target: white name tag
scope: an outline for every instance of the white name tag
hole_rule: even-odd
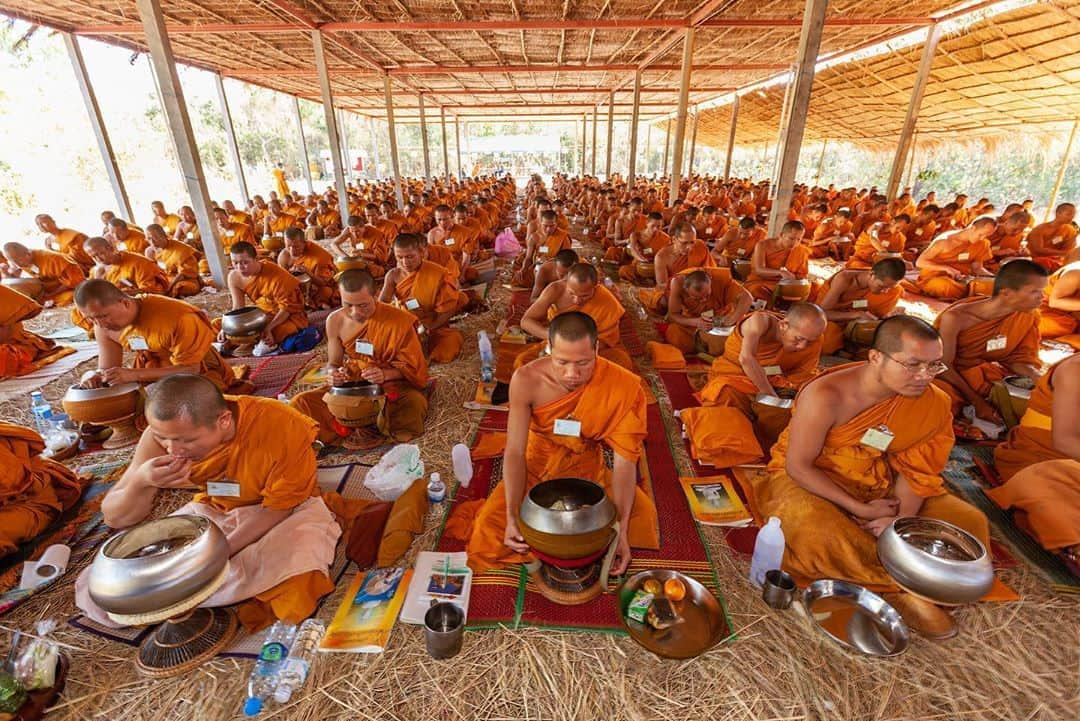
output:
[[[744,248],[741,248],[737,249],[736,254],[741,257],[745,255],[746,253],[746,249]]]
[[[365,340],[357,340],[354,346],[355,352],[362,355],[373,356],[374,354],[374,348],[372,343]]]
[[[418,300],[414,298],[410,298],[405,302],[405,307],[409,310],[415,310],[419,308],[420,304]]]
[[[852,301],[852,308],[855,309],[868,308],[868,301],[865,299],[857,299]]]
[[[221,481],[223,482],[207,482],[207,494],[214,497],[231,497],[236,498],[240,497],[240,485],[237,483]]]
[[[764,373],[768,376],[782,375],[782,370],[780,366],[776,365],[771,365],[769,366],[764,366],[763,369]]]
[[[644,252],[645,255],[652,255],[653,253],[653,249],[651,248],[645,248],[643,252]]]
[[[705,232],[707,236],[708,235],[712,235],[714,233],[714,229],[712,227],[708,227]]]
[[[456,243],[455,239],[451,237],[449,237],[445,239],[445,245],[450,246],[454,246]]]
[[[131,350],[138,351],[143,351],[148,350],[148,345],[146,341],[142,336],[133,335],[128,337],[128,345]]]
[[[962,252],[957,256],[959,261],[966,261],[970,259],[970,253],[968,252]]]
[[[227,230],[225,234],[226,237],[234,237],[235,235],[235,231],[231,230]]]
[[[567,419],[557,419],[554,424],[554,434],[559,435],[573,437],[580,437],[581,429],[581,424],[579,421]]]
[[[1006,336],[996,336],[996,337],[989,339],[986,344],[986,351],[994,351],[1005,350],[1007,347],[1007,340]]]
[[[868,428],[860,440],[860,443],[876,450],[884,452],[892,442],[894,435],[886,429],[874,428]]]
[[[1063,236],[1056,236],[1051,239],[1051,243],[1056,246],[1064,243],[1065,239]]]
[[[365,243],[359,243],[358,245],[357,243],[357,248],[362,251],[363,249],[364,251],[366,246]]]
[[[186,235],[187,239],[191,240],[195,238],[195,234],[192,232],[188,232]]]
[[[548,245],[544,245],[539,247],[539,252],[545,254],[549,253],[549,247]]]

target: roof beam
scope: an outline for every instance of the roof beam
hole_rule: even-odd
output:
[[[524,65],[428,66],[402,66],[388,69],[386,73],[392,76],[415,75],[441,75],[530,73],[636,71],[638,64],[607,64],[603,65]],[[289,68],[285,69],[251,67],[221,70],[223,75],[236,78],[274,76],[281,77],[314,77],[315,70]],[[738,72],[787,70],[788,64],[747,63],[743,64],[714,64],[693,66],[693,72]],[[372,76],[382,74],[373,70],[353,67],[330,67],[331,76],[361,75]],[[645,72],[672,72],[680,69],[679,65],[654,65],[641,69]],[[424,92],[438,93],[435,89],[426,88]]]
[[[542,88],[520,89],[507,88],[485,89],[450,89],[446,90],[432,89],[423,90],[425,95],[454,96],[528,95],[581,95],[598,94],[607,95],[612,91],[602,87],[560,87],[558,88]],[[676,87],[641,87],[641,94],[677,94],[680,89]],[[732,91],[736,87],[714,86],[691,88],[692,92],[719,92]],[[372,97],[372,91],[367,92],[335,93],[335,97]],[[619,93],[633,93],[633,87],[615,91]]]

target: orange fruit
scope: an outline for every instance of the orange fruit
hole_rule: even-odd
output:
[[[670,578],[665,581],[663,586],[664,594],[669,600],[677,602],[683,600],[686,594],[685,584],[679,578]]]
[[[653,594],[655,596],[660,594],[662,590],[661,584],[658,580],[650,578],[645,580],[642,586],[643,590],[647,593]]]

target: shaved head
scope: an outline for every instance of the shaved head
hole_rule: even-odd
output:
[[[6,256],[11,257],[12,254],[19,255],[30,251],[23,245],[17,242],[8,242],[3,245],[3,251]]]
[[[799,302],[792,305],[786,313],[786,319],[793,325],[802,327],[803,323],[820,322],[823,328],[827,320],[824,310],[816,304],[808,302]]]
[[[1018,290],[1031,283],[1043,280],[1048,277],[1049,272],[1039,264],[1027,259],[1017,258],[1003,264],[994,279],[993,295],[997,296],[1002,290]]]
[[[341,272],[337,279],[338,286],[342,291],[351,293],[366,290],[371,293],[375,293],[375,281],[371,274],[364,270],[356,269],[352,269]]]
[[[906,267],[904,261],[899,258],[885,258],[873,264],[872,269],[872,274],[876,277],[882,280],[893,280],[898,282],[904,279],[906,272]]]
[[[88,251],[95,249],[112,249],[113,247],[112,243],[107,239],[102,237],[90,237],[84,243],[84,248]]]
[[[412,233],[400,233],[395,238],[393,244],[394,248],[423,250],[427,244],[426,240],[423,235]]]
[[[573,249],[564,249],[555,254],[554,260],[560,267],[569,268],[579,262],[579,256]]]
[[[876,329],[872,343],[872,348],[886,354],[894,354],[900,352],[903,348],[903,341],[906,336],[921,341],[940,341],[940,335],[934,327],[925,321],[916,317],[908,315],[897,315],[883,320]]]
[[[548,341],[550,345],[554,346],[556,338],[571,342],[578,341],[587,337],[593,347],[597,346],[598,339],[598,330],[595,320],[587,314],[579,311],[570,311],[557,316],[551,321],[548,331]]]
[[[596,268],[591,264],[579,262],[571,267],[567,274],[567,280],[573,280],[582,283],[587,283],[596,284],[598,281],[598,274]]]
[[[257,258],[257,252],[254,246],[250,243],[246,241],[240,241],[232,244],[230,248],[230,255],[234,256],[239,255],[248,256],[253,259]]]
[[[74,301],[78,307],[85,308],[91,303],[97,303],[108,306],[121,301],[129,297],[109,281],[102,279],[89,279],[79,284],[76,288],[74,295]]]
[[[191,374],[177,374],[164,377],[149,388],[145,411],[149,418],[163,422],[185,420],[199,427],[212,427],[227,409],[227,404],[220,390],[209,380],[199,375]]]
[[[701,288],[709,284],[711,280],[708,274],[704,271],[699,269],[687,274],[683,280],[683,287],[689,289],[693,288],[696,289]]]

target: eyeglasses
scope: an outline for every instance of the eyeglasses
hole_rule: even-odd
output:
[[[910,375],[927,375],[934,378],[948,370],[948,366],[941,361],[936,361],[928,363],[914,362],[906,362],[900,361],[888,354],[882,353],[883,356],[903,367]]]

